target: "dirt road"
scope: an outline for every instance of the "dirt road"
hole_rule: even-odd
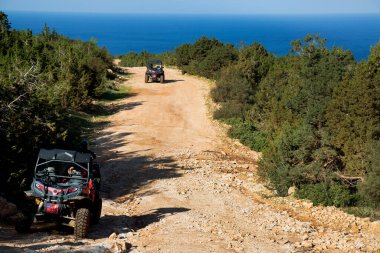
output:
[[[103,215],[99,224],[91,228],[88,240],[75,241],[71,235],[49,230],[21,236],[17,235],[8,228],[0,228],[0,242],[7,247],[19,247],[38,252],[194,252],[307,252],[311,251],[344,252],[374,251],[380,247],[373,230],[376,224],[345,214],[334,208],[313,207],[310,203],[289,198],[278,198],[266,199],[259,196],[272,194],[257,179],[255,163],[257,154],[226,138],[222,128],[210,118],[207,103],[209,84],[201,79],[180,74],[178,70],[166,69],[167,83],[144,83],[144,68],[131,68],[129,80],[122,84],[131,87],[131,95],[111,105],[119,111],[108,119],[110,123],[99,133],[94,145],[102,165],[103,187]]]
[[[110,153],[107,157],[103,157],[106,186],[109,190],[107,197],[117,203],[106,206],[106,213],[116,212],[132,218],[132,224],[128,224],[137,232],[128,238],[136,251],[153,252],[163,251],[168,252],[231,252],[235,247],[259,252],[287,250],[286,246],[274,244],[263,235],[259,235],[247,226],[254,215],[250,207],[256,204],[232,188],[228,188],[222,177],[227,175],[213,175],[211,166],[204,168],[196,164],[198,160],[219,160],[229,149],[223,141],[221,133],[210,120],[205,100],[209,86],[196,78],[181,75],[177,70],[166,70],[168,82],[164,84],[143,84],[144,68],[135,68],[131,70],[132,76],[128,83],[134,94],[123,103],[126,108],[110,118],[111,124],[97,141],[100,154]]]

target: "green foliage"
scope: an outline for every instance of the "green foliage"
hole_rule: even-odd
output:
[[[274,60],[273,56],[268,53],[262,45],[256,43],[247,47],[241,49],[239,53],[239,58],[236,63],[222,69],[220,74],[216,82],[216,86],[211,91],[211,98],[220,105],[219,109],[214,112],[214,117],[218,119],[226,119],[231,126],[229,133],[231,137],[239,139],[244,144],[256,150],[261,151],[265,149],[267,145],[267,134],[263,131],[258,130],[254,125],[253,121],[247,119],[246,115],[255,101],[254,97],[259,83],[267,74]]]
[[[360,184],[359,189],[359,193],[369,206],[380,209],[380,142],[378,141],[372,145],[370,154],[368,158],[368,173],[366,177],[364,182]]]
[[[352,194],[348,186],[338,183],[324,184],[326,183],[319,183],[315,184],[303,185],[301,189],[296,192],[296,197],[303,198],[311,200],[315,205],[321,205],[330,206],[345,207],[354,205],[357,201],[357,196],[354,194]]]
[[[259,167],[261,175],[269,178],[273,186],[280,195],[286,195],[289,187],[293,185],[299,186],[303,184],[314,183],[328,179],[328,172],[322,169],[322,165],[323,161],[316,159],[313,152],[316,148],[317,143],[316,138],[313,134],[312,129],[308,124],[302,123],[297,126],[284,126],[284,128],[269,145],[268,149],[265,150],[264,155]]]
[[[142,53],[131,52],[125,55],[121,56],[121,60],[120,65],[126,67],[141,67],[146,66],[146,64],[150,58],[151,59],[154,58],[154,55],[146,51],[140,52]]]
[[[274,61],[274,57],[265,49],[263,45],[256,43],[242,48],[239,53],[239,60],[237,64],[241,72],[246,79],[249,80],[253,87],[256,87],[260,82],[267,74]]]
[[[0,34],[2,37],[5,33],[9,32],[9,31],[11,27],[7,16],[4,12],[0,12]]]
[[[140,52],[142,53],[131,52],[127,54],[120,57],[121,60],[120,65],[126,67],[145,67],[148,61],[152,59],[161,60],[165,66],[171,66],[175,64],[175,59],[173,53],[169,52],[166,52],[158,54],[152,54],[146,51]]]
[[[222,70],[219,80],[217,80],[216,85],[211,91],[211,96],[214,101],[220,104],[220,108],[214,113],[215,118],[221,119],[225,119],[238,117],[243,118],[248,104],[252,102],[253,96],[253,90],[251,85],[248,80],[245,79],[237,66],[233,65]]]
[[[250,122],[244,121],[240,118],[231,118],[225,121],[232,127],[228,130],[228,135],[232,138],[238,139],[242,142],[241,143],[249,147],[254,150],[259,151],[264,151],[268,144],[267,141],[267,137],[266,133],[260,131],[255,128]]]
[[[281,195],[286,195],[289,187],[295,184],[300,190],[298,196],[308,198],[319,204],[342,206],[358,205],[380,208],[380,185],[379,152],[375,147],[380,140],[380,44],[371,48],[371,53],[367,61],[356,63],[351,52],[336,48],[328,49],[325,45],[326,40],[314,35],[308,35],[304,39],[292,42],[292,54],[278,58],[271,55],[258,43],[239,49],[239,59],[226,67],[217,75],[216,86],[211,92],[212,99],[221,106],[214,114],[215,118],[221,119],[231,125],[230,136],[238,139],[247,146],[257,150],[263,150],[263,157],[259,163],[259,174],[270,180],[272,186]],[[188,56],[183,64],[190,68],[194,60],[191,46],[187,45],[181,48],[181,53]],[[338,175],[342,175],[346,178],[359,176],[365,179],[363,183],[354,185],[349,184]],[[212,44],[203,42],[204,46],[208,50]]]
[[[358,217],[369,217],[372,221],[380,219],[380,210],[370,207],[366,206],[362,206],[358,205],[360,206],[352,206],[344,208],[343,210],[348,213],[354,215]]]
[[[380,139],[380,42],[377,46],[372,48],[368,62],[361,62],[357,67],[352,75],[345,78],[334,91],[332,100],[329,105],[327,113],[328,125],[331,132],[331,141],[341,152],[347,173],[361,175],[369,170],[370,164],[368,159],[372,141]]]
[[[50,147],[56,146],[69,147],[78,142],[82,134],[80,121],[72,119],[71,114],[88,106],[93,98],[103,93],[109,85],[106,78],[108,68],[112,67],[112,58],[104,48],[99,48],[92,42],[84,42],[77,40],[71,40],[58,34],[47,27],[38,35],[33,35],[31,31],[24,31],[10,30],[10,26],[6,15],[0,11],[0,25],[1,29],[0,46],[0,156],[1,163],[0,176],[0,191],[7,190],[16,190],[25,185],[25,178],[29,178],[34,165],[36,153],[41,146]]]
[[[130,90],[128,87],[124,86],[119,86],[121,87],[116,87],[108,88],[100,97],[100,99],[105,100],[112,101],[121,99],[129,97],[131,94],[130,95]]]
[[[306,37],[303,43],[297,42],[294,46],[299,55],[286,57],[277,61],[266,77],[260,84],[255,99],[255,104],[250,112],[250,119],[261,129],[267,132],[269,136],[269,148],[265,154],[260,169],[264,175],[270,178],[274,186],[280,194],[286,194],[287,187],[294,185],[314,184],[331,180],[335,172],[343,169],[341,160],[339,156],[340,151],[331,144],[331,137],[326,122],[326,112],[331,99],[334,88],[338,86],[344,76],[354,64],[351,53],[338,49],[327,50],[324,45],[324,41],[314,37]],[[287,177],[283,183],[279,176]]]
[[[231,63],[237,60],[237,50],[231,45],[228,44],[223,46],[216,46],[210,49],[205,57],[200,61],[193,61],[193,69],[191,69],[190,73],[199,75],[208,78],[212,79],[216,77],[221,69]]]
[[[185,44],[179,47],[177,47],[174,54],[175,56],[177,66],[181,69],[183,73],[187,73],[201,76],[213,79],[217,78],[219,76],[221,69],[235,62],[238,58],[238,52],[232,45],[228,44],[224,44],[214,38],[210,39],[206,37],[202,37],[193,44]]]
[[[192,60],[192,50],[193,46],[190,44],[183,44],[175,49],[175,55],[176,65],[182,69],[186,66],[189,65]]]

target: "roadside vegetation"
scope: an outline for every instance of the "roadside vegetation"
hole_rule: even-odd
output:
[[[325,40],[317,36],[309,35],[302,40],[292,41],[290,55],[278,57],[270,53],[261,45],[257,43],[237,49],[230,45],[226,45],[214,39],[202,38],[193,44],[188,44],[178,47],[175,51],[177,66],[185,73],[195,74],[216,80],[216,85],[211,92],[212,99],[221,106],[214,114],[214,117],[231,125],[230,136],[239,139],[242,143],[264,154],[258,166],[260,174],[264,179],[269,179],[271,186],[282,196],[287,195],[289,187],[297,187],[296,197],[311,199],[316,204],[340,206],[359,215],[378,216],[380,203],[380,43],[372,48],[368,60],[357,63],[350,51],[339,48],[326,48]]]
[[[99,48],[94,41],[84,42],[77,40],[72,40],[58,34],[46,26],[40,34],[33,35],[30,30],[20,31],[12,29],[5,13],[0,11],[0,155],[0,191],[7,194],[29,187],[30,174],[34,166],[36,155],[40,147],[55,147],[74,148],[84,136],[88,136],[100,122],[92,118],[93,112],[98,112],[102,106],[94,102],[94,98],[114,99],[123,95],[121,90],[114,95],[111,91],[116,87],[109,81],[115,77],[111,70],[113,57],[103,48]]]
[[[171,52],[166,52],[158,54],[153,54],[146,51],[144,51],[139,53],[133,52],[131,52],[125,55],[122,55],[118,57],[121,61],[119,65],[125,67],[145,67],[148,61],[149,60],[153,59],[160,60],[163,62],[164,66],[175,66],[176,63],[174,58],[174,54]]]

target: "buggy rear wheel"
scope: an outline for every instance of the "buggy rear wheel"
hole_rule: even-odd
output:
[[[90,211],[88,208],[81,208],[79,209],[78,209],[76,214],[74,232],[75,238],[79,239],[82,238],[86,238],[88,234],[90,223],[91,216]]]
[[[160,83],[164,83],[165,82],[165,78],[164,75],[161,75],[160,78]]]
[[[145,75],[145,83],[148,83],[149,79],[149,75]]]

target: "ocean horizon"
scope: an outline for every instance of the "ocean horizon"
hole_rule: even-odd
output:
[[[367,58],[370,52],[370,47],[376,45],[380,39],[380,14],[334,14],[312,15],[278,15],[274,14],[248,15],[227,15],[215,14],[211,15],[191,14],[182,15],[170,14],[111,14],[89,13],[61,13],[23,12],[5,11],[11,23],[12,28],[22,30],[30,29],[34,34],[41,32],[45,24],[59,33],[73,39],[80,39],[86,41],[93,39],[97,40],[98,45],[106,47],[111,54],[118,55],[134,52],[148,51],[154,53],[159,53],[172,50],[185,43],[192,43],[203,36],[213,37],[223,42],[232,44],[236,46],[247,45],[257,42],[263,44],[266,49],[279,56],[285,55],[289,53],[291,41],[304,38],[308,34],[318,34],[327,40],[327,47],[339,47],[352,52],[357,60],[362,60]]]

